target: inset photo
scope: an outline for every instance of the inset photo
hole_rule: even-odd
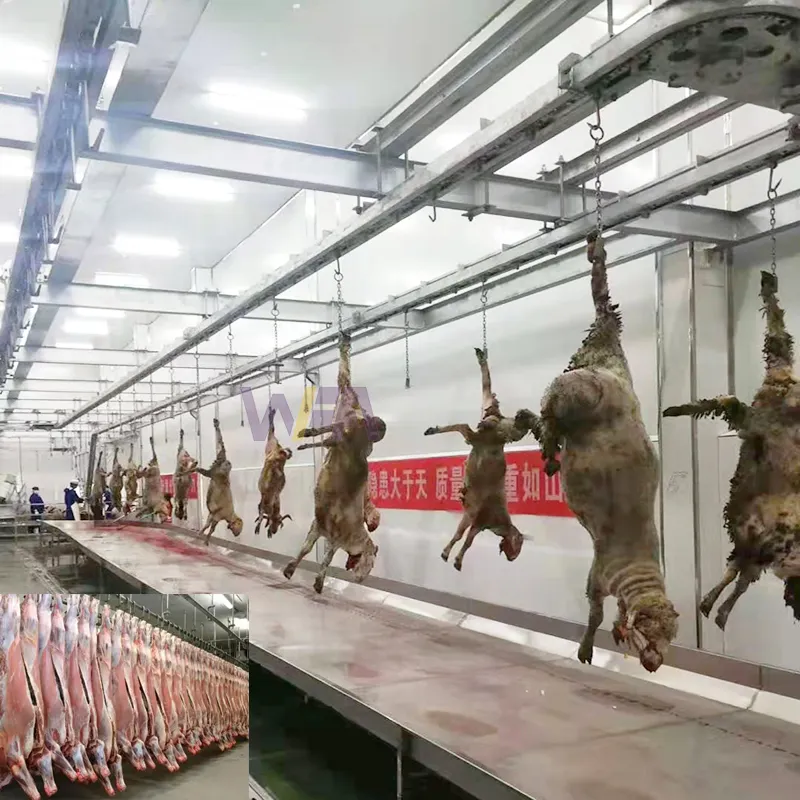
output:
[[[0,598],[0,691],[3,703],[0,721],[0,785],[4,797],[37,799],[56,794],[64,798],[96,798],[100,789],[110,798],[122,792],[134,800],[191,798],[195,800],[218,798],[226,792],[241,797],[247,786],[249,725],[248,598],[236,595],[2,594]]]

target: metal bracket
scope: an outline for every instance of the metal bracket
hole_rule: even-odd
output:
[[[466,218],[471,222],[477,217],[483,214],[490,214],[495,208],[495,206],[488,204],[483,204],[470,209],[461,215]]]

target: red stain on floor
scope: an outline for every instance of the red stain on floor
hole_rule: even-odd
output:
[[[351,662],[345,665],[346,672],[348,677],[356,679],[373,679],[380,676],[380,672],[364,665]]]
[[[460,714],[444,711],[430,711],[425,714],[434,724],[443,729],[458,735],[473,737],[482,737],[497,733],[497,728],[480,720]]]

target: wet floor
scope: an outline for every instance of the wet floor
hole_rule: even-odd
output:
[[[171,774],[161,767],[147,773],[138,773],[128,765],[122,766],[127,787],[126,791],[117,795],[125,800],[217,800],[224,798],[239,800],[248,796],[248,743],[241,740],[232,750],[223,752],[209,748],[194,756],[190,756],[177,773]],[[54,796],[60,800],[82,800],[107,797],[98,783],[89,787],[73,784],[57,775],[58,793]],[[10,786],[2,792],[3,800],[22,800],[26,795],[16,786]]]
[[[46,592],[51,589],[44,566],[37,557],[34,540],[22,539],[16,542],[12,539],[2,539],[0,543],[0,588],[6,593]]]
[[[250,683],[251,711],[250,771],[254,778],[278,800],[396,800],[396,761],[395,750],[327,708],[317,703],[255,664],[251,664]],[[403,800],[472,800],[472,798],[418,765],[411,765]]]

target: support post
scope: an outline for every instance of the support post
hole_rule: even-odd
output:
[[[95,460],[97,447],[98,437],[98,433],[94,433],[91,435],[88,456],[87,475],[84,495],[86,500],[91,492],[92,486]]]
[[[660,419],[661,497],[662,540],[668,593],[680,614],[678,644],[721,652],[721,633],[700,615],[697,607],[706,587],[705,576],[715,577],[724,558],[719,495],[719,436],[727,430],[724,423],[705,420],[699,422],[686,418]],[[658,261],[660,293],[662,300],[659,336],[661,344],[659,415],[669,406],[726,393],[729,381],[728,301],[723,254],[693,244],[663,256]]]

